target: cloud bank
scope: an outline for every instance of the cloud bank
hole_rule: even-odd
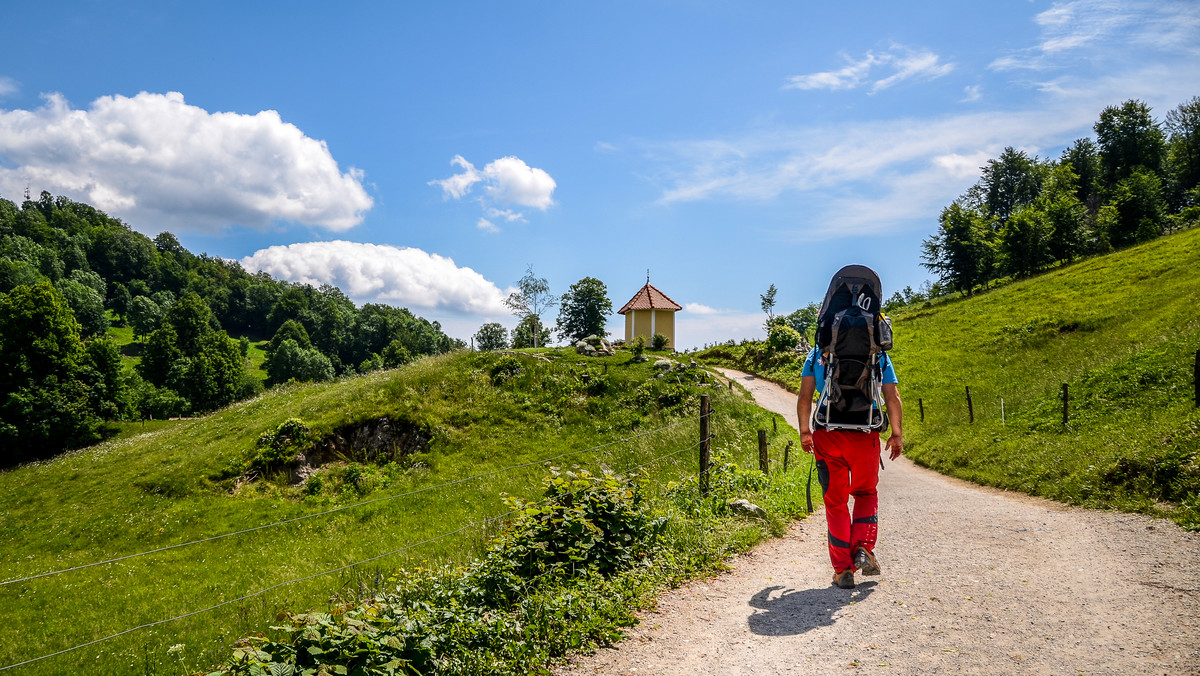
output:
[[[143,92],[133,97],[107,96],[96,99],[87,109],[73,109],[60,94],[45,95],[45,105],[35,110],[0,110],[0,192],[10,197],[21,195],[27,186],[35,193],[45,190],[82,200],[129,221],[134,227],[217,230],[233,225],[264,227],[282,220],[342,231],[359,224],[374,202],[362,186],[363,173],[355,168],[342,172],[324,142],[310,138],[271,109],[253,115],[208,111],[186,103],[181,93],[154,94]]]
[[[476,184],[483,184],[483,193],[478,199],[486,215],[478,224],[480,228],[492,232],[498,231],[494,219],[525,222],[524,214],[507,207],[516,206],[527,207],[544,211],[554,204],[553,198],[556,182],[547,172],[539,168],[531,167],[514,155],[494,160],[480,170],[459,154],[450,163],[463,171],[448,178],[428,182],[442,188],[444,199],[461,199],[471,194]]]
[[[263,272],[293,282],[314,285],[328,284],[338,286],[355,302],[379,302],[406,307],[462,314],[497,316],[508,314],[501,302],[505,296],[498,287],[471,268],[457,266],[452,259],[413,248],[335,240],[270,246],[240,260],[241,266],[252,272]]]

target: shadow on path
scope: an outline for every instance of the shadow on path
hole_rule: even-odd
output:
[[[749,605],[758,611],[748,617],[749,628],[755,634],[767,636],[785,636],[798,635],[819,627],[830,626],[836,622],[836,611],[853,602],[861,602],[871,594],[877,583],[871,581],[860,583],[854,590],[846,590],[831,586],[823,588],[800,590],[787,589],[772,599],[772,593],[785,588],[781,586],[768,587],[755,594],[749,601]]]

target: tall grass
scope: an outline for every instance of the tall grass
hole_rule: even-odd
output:
[[[586,361],[567,351],[549,363],[529,356],[499,358],[520,361],[512,377],[494,378],[495,356],[461,353],[424,360],[403,368],[330,383],[283,387],[213,414],[0,473],[0,582],[64,569],[303,516],[370,499],[404,495],[323,516],[118,562],[0,586],[0,666],[79,645],[126,629],[193,611],[291,580],[321,573],[426,540],[503,512],[500,493],[530,498],[537,494],[550,465],[624,471],[637,465],[657,486],[696,472],[697,391],[712,392],[717,448],[749,467],[756,457],[754,429],[771,429],[769,417],[738,392],[685,385],[679,373],[658,378],[651,364],[627,364],[628,355]],[[345,571],[286,586],[216,610],[136,632],[25,667],[22,673],[165,673],[180,667],[168,648],[184,643],[191,665],[212,665],[224,660],[234,639],[262,630],[282,612],[327,607],[331,600],[355,599],[399,567],[461,561],[476,553],[499,525],[474,529]],[[424,452],[380,465],[343,459],[323,467],[324,489],[289,484],[282,478],[249,482],[225,476],[251,453],[259,436],[290,418],[301,418],[316,436],[383,417],[425,430],[432,440]],[[411,491],[461,479],[462,483],[409,495]],[[653,459],[683,448],[682,453],[648,464]],[[530,462],[518,470],[491,472]],[[579,451],[548,463],[538,461]]]

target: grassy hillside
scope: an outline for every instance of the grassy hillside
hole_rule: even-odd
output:
[[[550,465],[623,471],[651,462],[640,470],[655,488],[694,474],[698,394],[713,396],[715,449],[749,467],[757,462],[755,429],[773,429],[768,415],[737,392],[713,386],[702,370],[679,369],[664,375],[652,363],[630,364],[628,353],[587,361],[570,351],[548,351],[547,358],[454,353],[397,369],[325,384],[283,387],[207,416],[0,473],[0,582],[55,571],[303,516],[369,500],[373,502],[331,514],[110,564],[0,586],[0,667],[386,553],[507,510],[499,496],[536,497]],[[227,659],[233,640],[264,629],[283,611],[303,611],[368,593],[398,567],[460,561],[474,554],[499,525],[472,529],[364,566],[294,584],[213,611],[133,633],[27,667],[21,673],[112,672],[178,673],[181,650],[194,670]],[[378,420],[387,417],[401,450],[376,455],[342,446],[326,451],[314,475],[298,483],[267,461],[289,447],[263,448],[258,439],[294,417],[303,421],[309,440],[353,439],[356,432],[379,435]],[[767,525],[746,521],[720,537],[700,537],[694,555],[711,557],[762,538]],[[804,508],[796,501],[772,505],[775,522]],[[782,425],[771,446],[795,436]],[[460,483],[415,494],[410,491],[461,479]]]
[[[1166,514],[1193,528],[1200,526],[1200,410],[1193,404],[1193,365],[1200,342],[1200,276],[1200,229],[1195,229],[965,298],[955,298],[908,309],[894,316],[895,357],[905,404],[907,454],[920,464],[969,480],[1082,505]],[[697,355],[697,359],[741,365],[799,389],[799,365],[793,356],[753,359],[747,346],[721,347]],[[1062,425],[1062,384],[1069,387],[1069,423]],[[970,386],[976,422],[970,424],[966,393]],[[920,422],[918,399],[925,409],[925,423]]]

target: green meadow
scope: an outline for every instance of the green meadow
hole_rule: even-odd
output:
[[[15,673],[180,673],[214,668],[229,658],[235,640],[262,632],[283,613],[325,609],[369,596],[400,568],[418,569],[468,561],[502,528],[507,510],[502,495],[537,500],[551,469],[635,472],[647,480],[653,502],[666,487],[696,479],[700,393],[711,395],[715,454],[747,468],[757,468],[757,429],[769,430],[774,455],[796,434],[784,424],[774,433],[770,414],[753,405],[744,392],[721,385],[702,369],[631,362],[628,351],[602,359],[580,357],[567,349],[502,355],[460,352],[419,361],[402,368],[321,384],[283,386],[205,417],[131,428],[106,443],[0,472],[0,583],[0,610],[0,667],[65,650],[114,634],[254,594],[210,611],[142,629],[24,666]],[[694,576],[719,567],[721,558],[782,530],[787,520],[803,514],[807,458],[788,473],[773,472],[787,491],[746,496],[769,508],[767,521],[732,518],[698,527],[676,525],[673,577]],[[368,457],[345,447],[326,452],[308,479],[298,480],[259,440],[293,418],[301,421],[313,448],[337,435],[347,439],[385,418],[406,436],[406,451]],[[96,566],[88,565],[162,548],[166,550]]]

